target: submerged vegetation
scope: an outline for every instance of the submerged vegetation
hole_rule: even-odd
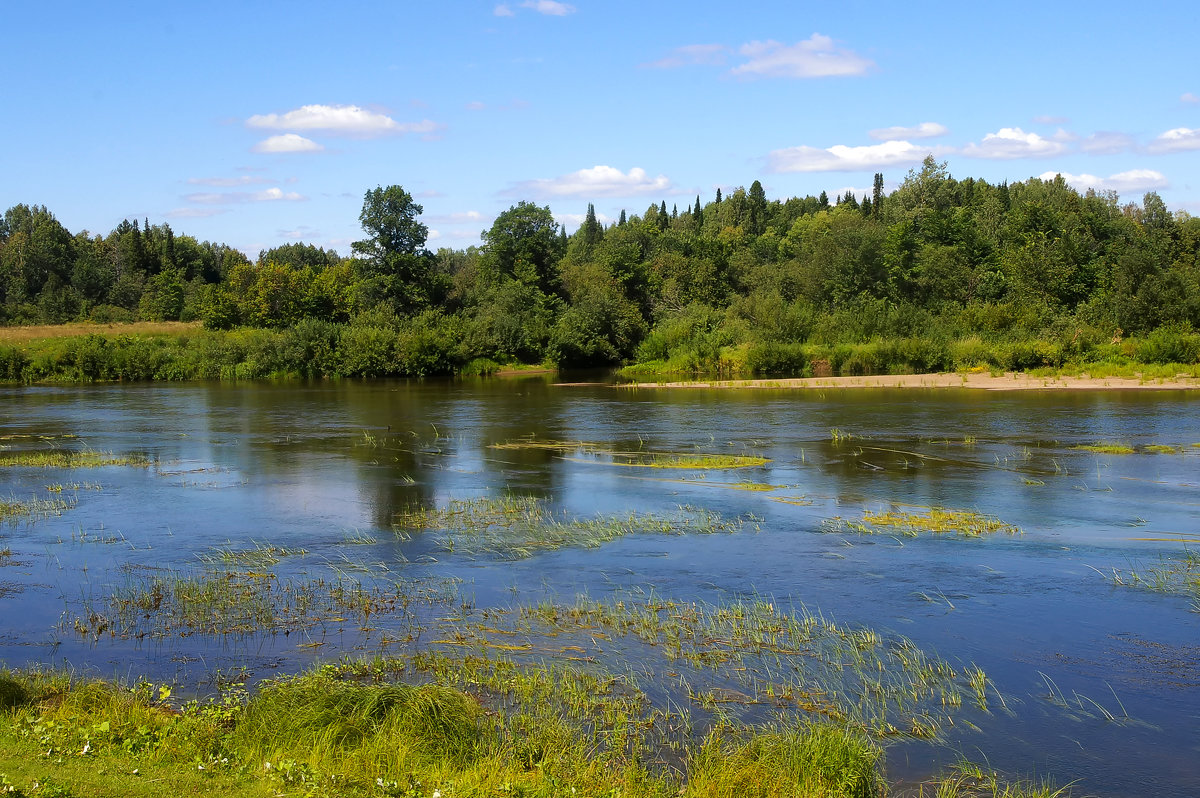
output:
[[[1020,529],[995,517],[970,510],[958,510],[939,507],[931,507],[912,511],[900,510],[878,511],[865,511],[860,521],[853,521],[840,518],[829,519],[821,525],[822,530],[828,532],[848,532],[866,534],[884,534],[914,537],[924,533],[946,534],[964,537],[979,537],[995,534],[1019,534]]]
[[[421,508],[401,512],[394,518],[394,528],[401,533],[416,530],[430,530],[441,534],[439,541],[444,550],[475,555],[488,554],[508,559],[527,558],[535,552],[571,546],[593,548],[623,536],[634,534],[708,534],[733,532],[743,528],[742,520],[728,521],[708,510],[685,507],[670,515],[639,514],[605,515],[592,518],[576,518],[553,512],[546,501],[532,497],[507,496],[471,499],[452,499],[442,508]]]
[[[769,458],[753,455],[733,455],[692,452],[616,451],[605,445],[581,441],[564,441],[524,439],[494,444],[489,448],[505,450],[517,450],[528,449],[553,451],[572,455],[571,459],[581,462],[593,462],[607,465],[652,468],[703,470],[727,470],[763,466],[770,462]]]

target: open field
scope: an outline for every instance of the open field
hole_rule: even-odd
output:
[[[7,327],[0,327],[0,343],[15,344],[49,339],[77,337],[91,335],[175,335],[199,331],[201,327],[200,322],[179,322],[175,321],[155,322],[144,321],[127,323],[76,323]]]

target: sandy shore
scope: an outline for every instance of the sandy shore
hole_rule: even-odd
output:
[[[1041,377],[1011,372],[999,376],[983,373],[950,373],[907,375],[884,375],[774,379],[657,382],[638,382],[622,386],[629,388],[710,388],[733,389],[844,389],[867,388],[951,388],[998,391],[1043,390],[1200,390],[1200,379],[1184,376],[1168,379],[1071,376]]]

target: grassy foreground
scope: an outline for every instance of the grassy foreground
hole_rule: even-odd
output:
[[[12,796],[211,795],[234,796],[402,796],[409,798],[464,796],[770,796],[875,798],[889,794],[882,772],[883,752],[876,744],[836,724],[784,721],[753,727],[719,721],[703,732],[683,727],[684,715],[647,710],[641,697],[619,678],[576,669],[529,666],[471,657],[454,660],[437,654],[345,664],[266,683],[251,697],[241,685],[231,685],[221,697],[203,702],[174,702],[169,689],[144,683],[129,687],[53,674],[0,672],[0,793]],[[1049,788],[1006,784],[980,769],[962,768],[921,788],[929,796],[1050,796],[1062,794]]]

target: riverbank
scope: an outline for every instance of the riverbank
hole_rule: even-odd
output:
[[[627,383],[620,387],[641,389],[660,388],[756,389],[821,389],[903,388],[930,389],[953,388],[995,391],[1056,390],[1084,391],[1091,390],[1200,390],[1200,379],[1186,374],[1172,377],[1120,376],[1094,377],[1087,375],[1042,375],[1020,372],[1009,372],[999,375],[985,373],[951,373],[892,375],[878,375],[761,379],[664,381],[652,382],[643,381]]]

